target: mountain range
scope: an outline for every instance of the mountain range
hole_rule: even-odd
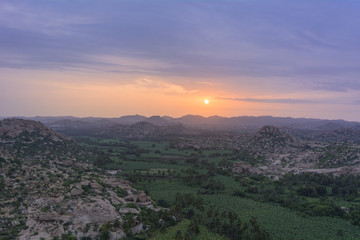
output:
[[[335,130],[347,128],[360,129],[360,123],[351,121],[339,120],[331,120],[307,118],[276,117],[268,116],[261,116],[257,117],[253,116],[226,117],[216,116],[204,117],[197,115],[187,115],[177,118],[166,116],[155,116],[147,117],[139,115],[129,115],[116,118],[89,117],[83,118],[69,116],[59,117],[19,117],[21,118],[33,120],[42,122],[47,126],[55,130],[61,131],[65,130],[102,129],[112,127],[119,124],[124,125],[131,125],[140,122],[145,122],[150,123],[156,126],[168,126],[182,124],[185,128],[195,129],[217,131],[239,132],[248,131],[256,131],[265,125],[270,125],[284,129],[290,129],[320,131]]]

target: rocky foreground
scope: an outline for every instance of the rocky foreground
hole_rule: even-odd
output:
[[[75,236],[96,238],[104,234],[110,236],[110,239],[117,239],[127,236],[147,231],[156,224],[163,224],[163,218],[160,222],[160,215],[166,215],[168,211],[154,207],[154,202],[143,191],[139,191],[130,186],[129,182],[119,178],[115,172],[104,172],[95,167],[89,159],[101,157],[84,152],[76,142],[50,130],[40,123],[32,121],[16,119],[7,119],[0,122],[0,235],[2,239],[51,239],[66,234]]]
[[[29,197],[25,198],[19,209],[21,213],[26,219],[26,228],[19,233],[19,239],[38,239],[42,237],[46,239],[56,236],[60,236],[66,232],[70,232],[79,237],[88,236],[94,238],[99,234],[100,227],[106,224],[112,225],[110,233],[113,239],[123,237],[130,232],[133,234],[146,230],[146,226],[137,217],[143,209],[160,211],[160,209],[154,209],[153,202],[143,191],[138,191],[130,186],[128,182],[113,176],[104,176],[100,177],[95,173],[89,173],[82,176],[80,182],[73,183],[66,187],[62,186],[56,189],[62,182],[58,181],[45,188],[53,191],[32,192]],[[134,218],[133,226],[128,227],[127,229],[123,226],[129,213]]]

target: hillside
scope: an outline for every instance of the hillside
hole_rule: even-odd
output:
[[[47,160],[60,161],[78,159],[87,160],[85,159],[90,157],[83,151],[81,151],[80,147],[75,141],[56,132],[46,127],[42,123],[34,121],[19,119],[7,119],[0,121],[0,154],[4,157],[16,159],[21,159],[21,161],[30,161]]]
[[[166,215],[160,208],[155,209],[154,202],[143,191],[139,191],[130,186],[130,182],[124,180],[116,176],[116,172],[107,172],[94,167],[93,160],[105,157],[87,151],[76,142],[49,129],[39,122],[19,119],[5,119],[0,122],[0,208],[1,215],[0,224],[0,239],[48,239],[66,234],[81,237],[94,237],[104,235],[115,237],[137,234],[143,232],[147,229],[160,227],[153,219],[157,219],[159,214]],[[141,220],[136,217],[141,214]]]

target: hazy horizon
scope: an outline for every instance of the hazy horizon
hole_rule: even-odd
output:
[[[148,118],[155,117],[170,117],[175,119],[180,118],[187,116],[191,116],[207,118],[215,117],[228,118],[252,117],[257,117],[255,118],[261,117],[282,118],[303,119],[312,119],[321,120],[338,121],[356,122],[360,122],[360,121],[352,120],[340,119],[342,118],[334,119],[321,118],[301,117],[282,116],[262,115],[257,115],[259,116],[251,115],[247,115],[229,116],[213,115],[207,116],[192,114],[187,114],[178,116],[162,115],[152,115],[134,114],[130,114],[128,115],[114,116],[110,117],[96,116],[84,116],[62,115],[44,115],[24,116],[20,115],[4,116],[0,116],[0,120],[2,117],[3,119],[8,118],[78,118],[82,119],[87,118],[98,118],[109,119],[125,117],[134,116],[139,116]]]
[[[113,117],[138,114],[147,116],[166,115],[178,117],[189,114],[205,116],[275,116],[299,118],[340,119],[351,121],[360,121],[360,40],[359,19],[360,2],[347,0],[315,1],[287,1],[283,0],[263,1],[212,1],[198,0],[194,1],[180,0],[171,1],[147,0],[96,1],[66,0],[61,1],[29,0],[3,0],[0,6],[0,116],[36,116],[67,115],[83,117],[90,116]],[[205,99],[209,100],[208,104],[203,103]]]

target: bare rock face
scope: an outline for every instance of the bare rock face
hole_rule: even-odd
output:
[[[80,227],[84,227],[88,223],[95,223],[102,224],[108,222],[113,221],[120,217],[119,213],[115,208],[109,201],[98,198],[92,198],[92,203],[85,203],[81,201],[76,202],[76,204],[73,208],[72,212],[70,214],[73,220],[74,224]]]

